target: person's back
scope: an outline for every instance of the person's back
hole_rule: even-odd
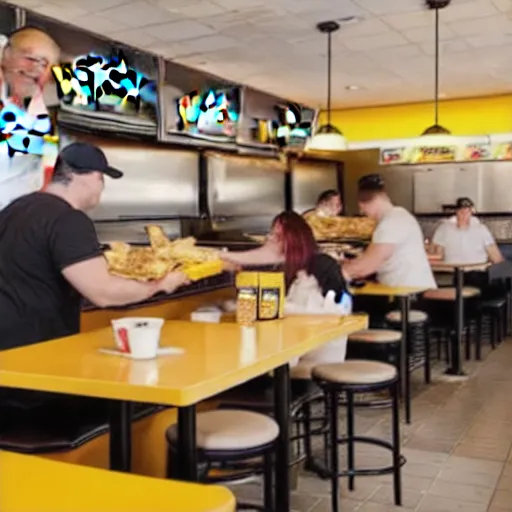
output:
[[[0,350],[33,343],[76,333],[79,329],[80,296],[60,273],[64,267],[79,261],[84,257],[91,257],[91,241],[97,240],[93,224],[86,215],[55,195],[43,193],[34,193],[17,199],[0,213]],[[94,246],[97,255],[101,254],[99,243]]]
[[[424,246],[423,234],[417,220],[404,208],[395,206],[380,219],[373,236],[372,243],[394,244],[393,255],[386,261],[378,271],[379,282],[391,286],[403,286],[435,288],[436,285]]]

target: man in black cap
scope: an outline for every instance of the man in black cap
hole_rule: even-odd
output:
[[[456,211],[455,216],[441,222],[434,234],[432,242],[438,255],[447,263],[465,263],[470,264],[487,262],[498,263],[503,262],[503,256],[490,231],[474,214],[475,209],[473,201],[467,197],[459,197],[456,202]]]
[[[22,196],[0,212],[0,350],[31,344],[78,333],[80,316],[81,297],[85,297],[99,307],[115,306],[142,301],[161,291],[169,293],[186,282],[186,276],[174,271],[159,282],[143,283],[110,275],[91,219],[84,212],[98,205],[104,186],[104,176],[117,179],[122,177],[122,172],[109,166],[103,150],[88,143],[73,143],[62,150],[57,159],[52,180],[45,191]]]
[[[361,256],[344,264],[343,270],[347,278],[363,278],[376,273],[380,282],[389,286],[436,288],[436,283],[425,251],[423,235],[418,222],[412,214],[402,207],[394,206],[386,192],[383,178],[377,174],[362,176],[358,184],[358,194],[359,206],[362,213],[376,221],[377,225],[372,237],[372,242]]]

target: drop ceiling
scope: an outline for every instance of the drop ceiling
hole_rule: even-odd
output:
[[[125,43],[154,52],[183,64],[284,97],[313,106],[324,106],[326,93],[326,38],[315,31],[316,22],[355,16],[358,22],[345,25],[333,38],[333,106],[341,108],[431,100],[433,95],[434,45],[434,14],[424,8],[423,0],[143,0],[134,1],[112,0],[19,0],[11,2],[43,14]],[[452,0],[452,5],[440,12],[441,60],[441,92],[443,97],[456,98],[509,93],[512,89],[512,0]],[[346,90],[354,85],[357,90]]]

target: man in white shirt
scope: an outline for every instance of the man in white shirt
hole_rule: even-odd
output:
[[[408,211],[401,207],[394,206],[385,190],[384,181],[378,173],[361,177],[358,186],[358,193],[359,205],[362,213],[378,222],[372,238],[372,242],[364,253],[356,259],[343,265],[343,270],[347,278],[362,278],[377,273],[379,282],[389,286],[397,286],[420,287],[429,289],[437,287],[426,253],[422,231],[416,219]]]
[[[498,263],[504,261],[500,250],[488,228],[474,216],[474,204],[468,197],[457,198],[455,216],[443,221],[435,231],[432,242],[438,255],[447,263],[464,263],[468,264],[489,262]]]

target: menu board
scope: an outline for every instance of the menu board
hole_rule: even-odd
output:
[[[509,142],[491,143],[474,143],[443,145],[436,146],[428,145],[421,145],[401,146],[393,148],[382,148],[380,152],[380,165],[416,164],[458,162],[470,162],[492,160],[512,160],[512,141]]]

